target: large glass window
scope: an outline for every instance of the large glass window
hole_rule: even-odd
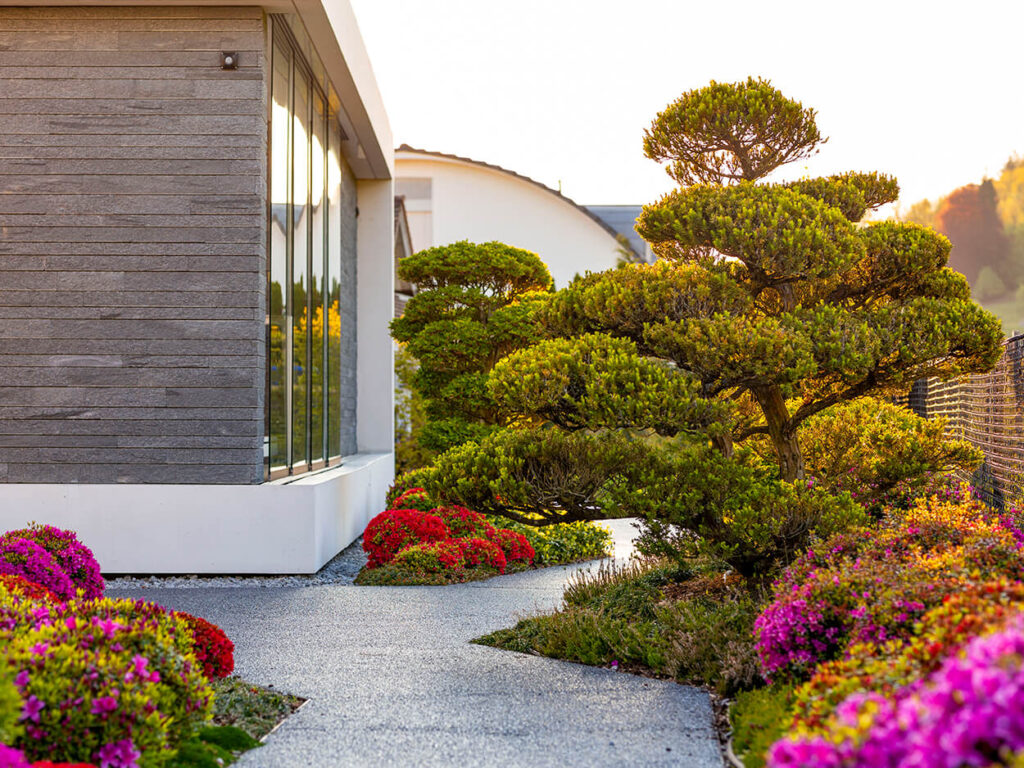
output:
[[[332,115],[318,79],[314,78],[284,24],[275,21],[271,89],[269,244],[268,263],[266,477],[304,472],[338,460],[341,447],[340,365],[341,357],[340,315],[342,162],[340,158],[341,129]]]

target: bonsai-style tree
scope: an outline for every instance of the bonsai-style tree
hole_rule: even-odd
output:
[[[1000,322],[971,301],[967,280],[945,267],[950,242],[928,228],[895,222],[861,223],[867,211],[897,199],[896,180],[877,173],[855,173],[785,182],[768,180],[780,166],[811,156],[824,141],[815,125],[815,112],[783,96],[764,79],[688,91],[656,118],[643,141],[647,157],[663,162],[681,187],[643,210],[637,229],[662,258],[654,265],[634,265],[578,278],[539,311],[551,337],[496,364],[487,386],[511,429],[439,457],[433,490],[484,511],[544,522],[596,518],[610,513],[663,515],[701,535],[732,536],[743,517],[735,507],[743,485],[756,480],[763,489],[741,504],[749,512],[798,508],[785,486],[805,489],[806,465],[799,434],[802,423],[835,405],[871,395],[886,397],[906,390],[916,378],[990,370],[1000,353]],[[764,521],[764,535],[794,542],[833,513],[818,510],[799,520]],[[753,464],[748,442],[768,441],[770,464]]]
[[[419,368],[411,377],[411,385],[426,401],[426,422],[418,434],[421,446],[430,451],[442,451],[470,440],[481,439],[493,430],[497,418],[493,401],[486,388],[487,374],[498,359],[540,338],[532,318],[538,305],[552,287],[552,279],[544,263],[534,253],[495,242],[476,244],[463,241],[446,246],[425,249],[399,262],[399,277],[415,284],[419,291],[407,302],[403,316],[392,322],[392,337],[406,344],[408,350],[419,362]]]

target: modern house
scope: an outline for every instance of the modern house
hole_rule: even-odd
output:
[[[556,191],[536,181],[498,166],[454,155],[417,149],[402,144],[395,152],[396,193],[403,197],[412,240],[417,250],[464,240],[483,242],[495,240],[537,253],[547,265],[558,288],[564,287],[575,275],[614,267],[628,246],[602,218]]]
[[[0,4],[0,447],[0,531],[34,520],[75,529],[110,573],[298,573],[315,571],[359,534],[380,507],[393,474],[392,346],[387,327],[393,313],[395,212],[392,137],[369,61],[348,0],[269,0],[261,4],[192,0],[187,4],[16,0]]]

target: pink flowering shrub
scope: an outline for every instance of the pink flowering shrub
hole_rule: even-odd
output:
[[[67,600],[74,597],[74,587],[72,582],[50,553],[33,541],[19,538],[0,538],[0,575],[10,575],[19,576],[46,588],[61,600]]]
[[[935,672],[923,680],[904,687],[889,698],[876,693],[853,693],[836,709],[835,728],[827,735],[784,738],[769,750],[768,761],[769,768],[948,768],[952,766],[982,766],[1005,765],[1014,754],[1024,749],[1024,616],[1018,615],[1004,630],[973,639],[960,654],[949,656]]]
[[[159,765],[210,716],[213,695],[192,650],[192,636],[186,623],[153,603],[125,600],[76,600],[49,606],[0,592],[0,646],[6,650],[0,661],[8,666],[22,699],[21,723],[25,731],[12,743],[31,760],[90,762],[105,768],[142,768]]]
[[[756,643],[766,679],[806,679],[818,664],[840,657],[852,642],[881,642],[908,638],[923,613],[966,584],[1005,578],[1013,580],[1024,578],[1024,545],[1016,525],[974,500],[956,502],[935,497],[918,500],[911,510],[892,512],[877,531],[862,530],[834,537],[796,560],[774,585],[774,597],[755,622]]]
[[[21,539],[32,541],[47,551],[71,581],[76,590],[81,589],[87,599],[102,597],[104,590],[104,583],[100,571],[100,567],[91,550],[79,541],[74,532],[57,528],[53,526],[32,524],[28,528],[10,531],[3,535],[0,540]]]

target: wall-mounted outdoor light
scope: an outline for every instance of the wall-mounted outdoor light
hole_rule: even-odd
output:
[[[234,70],[238,68],[238,52],[224,52],[222,55],[222,69],[227,70]]]

